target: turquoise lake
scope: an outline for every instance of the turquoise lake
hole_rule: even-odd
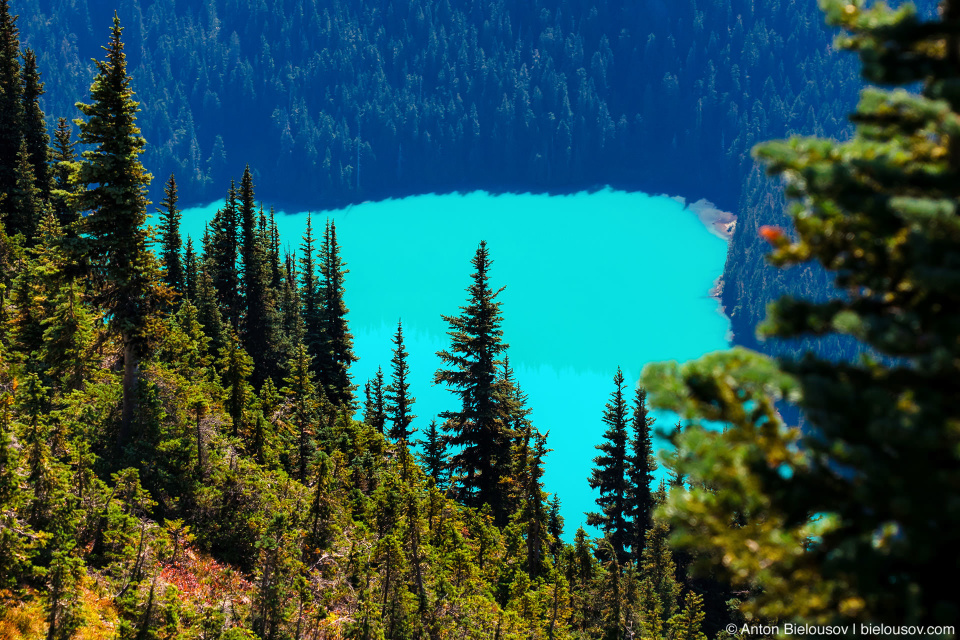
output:
[[[567,539],[585,522],[583,513],[596,507],[587,480],[604,427],[601,418],[618,364],[632,386],[646,363],[663,360],[687,360],[728,346],[729,323],[708,293],[723,269],[727,246],[724,240],[710,233],[691,210],[669,197],[606,190],[565,196],[465,194],[419,196],[358,205],[335,211],[313,212],[315,234],[320,235],[326,217],[334,220],[347,269],[346,299],[358,362],[351,369],[359,388],[382,365],[388,382],[392,342],[398,319],[402,319],[409,358],[416,427],[424,428],[439,411],[455,408],[456,397],[444,387],[432,385],[433,374],[440,364],[435,352],[448,346],[442,314],[455,315],[465,301],[472,259],[480,240],[486,240],[492,256],[491,287],[507,287],[501,294],[504,337],[520,385],[529,395],[533,423],[550,437],[545,482],[547,491],[560,495]],[[191,235],[198,250],[204,226],[223,202],[183,211],[182,234]],[[278,214],[277,221],[283,245],[292,251],[299,247],[308,214]],[[671,426],[671,415],[658,415],[657,426]]]

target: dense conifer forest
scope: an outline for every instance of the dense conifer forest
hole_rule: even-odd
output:
[[[960,181],[960,4],[944,0],[939,14],[824,0],[828,21],[852,34],[838,43],[859,53],[868,82],[911,87],[915,93],[866,90],[849,128],[844,121],[861,87],[855,58],[834,53],[819,11],[800,2],[472,3],[219,5],[125,4],[115,13],[87,5],[45,6],[0,0],[0,638],[260,639],[353,638],[648,638],[676,640],[758,636],[748,624],[929,624],[923,635],[953,638],[960,611],[939,580],[957,561],[958,331],[956,203]],[[691,191],[740,205],[722,296],[740,342],[752,343],[761,303],[780,290],[806,295],[776,303],[766,330],[781,353],[815,337],[821,357],[777,361],[741,348],[684,365],[651,366],[638,387],[614,371],[589,484],[599,495],[587,522],[601,533],[565,532],[559,499],[542,482],[550,448],[508,357],[493,246],[478,242],[463,305],[443,316],[449,337],[433,381],[451,390],[451,408],[427,423],[411,392],[403,320],[397,323],[391,356],[370,380],[356,380],[342,247],[333,220],[312,217],[295,251],[285,251],[269,201],[336,204],[389,195],[466,188],[568,190],[605,184]],[[224,202],[196,245],[180,235],[181,201],[215,194]],[[766,184],[747,153],[766,136],[800,132],[848,140],[795,139],[756,148],[798,205],[785,215],[779,183]],[[655,486],[655,428],[671,434],[668,481]],[[785,424],[778,406],[797,404],[810,422],[803,431]],[[678,425],[656,425],[651,405],[679,413]],[[225,159],[239,155],[250,161],[235,180]],[[78,56],[91,42],[104,45],[90,66]],[[761,245],[773,248],[772,267],[760,267]],[[931,475],[948,499],[929,499]],[[882,355],[846,362],[856,349]],[[847,297],[823,301],[837,286]]]
[[[828,277],[815,270],[779,275],[765,268],[755,230],[761,223],[785,221],[779,189],[769,186],[748,153],[761,140],[793,134],[843,136],[848,112],[860,88],[854,59],[836,52],[814,1],[687,0],[478,2],[462,0],[361,3],[143,2],[132,0],[118,6],[130,40],[131,71],[142,105],[141,128],[150,142],[143,160],[158,177],[175,173],[188,203],[219,199],[228,180],[238,177],[236,162],[251,162],[257,181],[278,207],[314,209],[398,195],[455,190],[571,191],[607,185],[707,198],[741,215],[741,227],[725,275],[724,302],[738,343],[757,345],[753,335],[768,302],[785,289],[826,297]],[[88,81],[110,10],[84,0],[69,4],[32,0],[21,8],[23,40],[36,51],[48,85],[47,113],[69,113]],[[159,181],[150,199],[160,200]]]

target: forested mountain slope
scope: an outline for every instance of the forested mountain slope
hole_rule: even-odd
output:
[[[835,134],[857,89],[850,60],[834,56],[814,2],[723,1],[523,2],[461,0],[357,3],[339,2],[219,0],[203,3],[123,0],[118,11],[129,32],[131,70],[143,108],[141,129],[151,144],[144,161],[158,176],[175,172],[187,202],[221,198],[222,185],[248,162],[258,170],[257,181],[286,204],[316,207],[400,194],[463,188],[512,189],[575,189],[606,183],[710,198],[730,208],[737,202],[750,148],[758,140],[792,131]],[[50,116],[72,115],[74,98],[86,88],[109,11],[96,2],[31,0],[20,10],[23,42],[38,51],[48,90],[45,109]]]
[[[142,106],[141,127],[149,143],[144,161],[157,176],[175,173],[187,203],[221,198],[224,183],[250,161],[259,183],[285,207],[316,208],[390,196],[459,189],[571,191],[603,184],[708,198],[740,214],[741,222],[725,277],[724,301],[738,341],[750,343],[767,301],[784,288],[826,295],[823,276],[775,276],[762,265],[763,247],[756,240],[757,221],[782,222],[781,198],[754,166],[748,152],[757,141],[796,133],[842,137],[845,117],[860,86],[851,57],[835,53],[814,1],[687,0],[476,2],[465,0],[348,3],[341,2],[214,0],[205,3],[123,0],[118,13],[129,29],[131,70]],[[23,42],[37,50],[47,86],[45,109],[48,116],[73,115],[73,101],[86,87],[110,8],[85,0],[28,0],[20,14]]]

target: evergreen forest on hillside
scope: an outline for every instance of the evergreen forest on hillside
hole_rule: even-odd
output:
[[[143,161],[158,176],[176,174],[187,204],[218,200],[229,180],[238,177],[236,163],[249,162],[258,183],[278,208],[314,209],[401,195],[466,190],[571,192],[606,185],[706,198],[739,215],[735,246],[724,274],[723,302],[737,342],[770,353],[797,353],[809,348],[850,358],[858,349],[849,341],[785,343],[754,338],[768,303],[784,293],[824,299],[832,295],[829,276],[807,265],[784,273],[768,269],[756,230],[763,224],[788,224],[781,189],[750,159],[750,149],[762,140],[796,134],[844,137],[849,131],[846,118],[861,86],[853,57],[836,51],[814,0],[683,0],[477,2],[473,1],[329,3],[176,2],[129,0],[116,7],[127,29],[130,69],[142,107],[139,123],[149,142]],[[19,26],[25,44],[35,50],[49,90],[44,98],[50,129],[87,89],[114,6],[83,0],[70,3],[30,0],[21,6]],[[919,0],[921,15],[933,15],[936,0]],[[153,202],[163,198],[160,179],[148,191]]]
[[[787,1],[475,2],[216,4],[125,2],[118,10],[0,0],[0,640],[93,638],[222,640],[484,638],[699,640],[791,635],[796,625],[816,625],[803,635],[824,636],[854,625],[861,635],[954,637],[960,609],[941,579],[960,564],[960,286],[960,0],[891,7],[862,0]],[[588,483],[598,497],[586,520],[600,535],[566,531],[559,500],[542,481],[551,450],[509,358],[494,247],[478,239],[462,306],[442,316],[448,334],[433,381],[451,391],[448,411],[418,417],[401,317],[390,354],[370,380],[356,380],[342,247],[334,220],[311,216],[302,238],[281,238],[271,201],[337,204],[438,189],[573,190],[601,184],[693,191],[738,206],[722,295],[738,347],[691,362],[649,365],[639,386],[612,371],[609,399],[597,417],[596,456]],[[180,234],[182,202],[214,197],[224,202],[197,242]],[[673,410],[680,422],[658,425],[652,408]],[[657,457],[652,438],[668,435],[673,449]],[[78,56],[94,40],[99,48],[91,66]],[[235,181],[227,158],[249,161]],[[760,329],[764,303],[784,291]],[[800,133],[815,136],[758,144],[769,137]],[[840,35],[835,52],[823,17]],[[784,417],[802,414],[802,430]],[[661,464],[670,481],[654,481]]]

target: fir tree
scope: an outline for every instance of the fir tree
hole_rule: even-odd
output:
[[[631,542],[630,525],[626,518],[628,494],[629,489],[626,476],[627,456],[627,405],[623,395],[624,378],[619,366],[614,378],[615,389],[605,407],[603,421],[607,428],[603,435],[605,441],[595,447],[602,453],[594,458],[594,468],[589,479],[589,486],[600,493],[595,500],[601,511],[587,514],[587,523],[592,526],[597,526],[608,535],[610,544],[616,552],[619,561],[625,561],[627,557],[626,547]]]
[[[608,559],[605,565],[606,574],[603,589],[602,630],[602,640],[620,640],[624,637],[623,610],[623,578],[620,564],[618,560],[619,550],[610,540],[608,535],[601,543],[607,550],[602,555]]]
[[[286,386],[280,391],[291,400],[293,406],[291,418],[297,439],[295,458],[297,466],[296,477],[302,482],[306,482],[308,463],[313,453],[314,441],[314,427],[319,408],[317,383],[312,372],[311,359],[304,344],[299,344],[296,349],[294,357],[287,364],[288,375],[284,380]]]
[[[22,96],[23,92],[21,75],[19,31],[16,25],[17,16],[10,15],[9,0],[0,0],[0,194],[10,194],[14,190],[16,183],[16,170],[23,132],[23,124],[24,118]],[[10,235],[14,235],[16,231],[7,230]]]
[[[223,317],[239,334],[242,315],[242,306],[240,286],[240,276],[237,265],[239,248],[237,199],[236,184],[232,180],[223,208],[218,210],[211,224],[211,234],[209,244],[205,244],[205,258],[210,261],[212,282],[216,290]]]
[[[36,534],[25,524],[16,515],[25,508],[26,497],[21,486],[19,447],[14,445],[14,428],[12,410],[14,398],[10,392],[0,392],[0,590],[9,591],[17,588],[21,579],[30,568],[30,558],[33,553],[29,539]]]
[[[564,518],[560,513],[561,504],[558,494],[554,494],[549,504],[548,529],[551,539],[551,550],[555,557],[558,557],[559,553],[563,546],[562,538],[564,527]]]
[[[945,558],[955,559],[960,542],[960,502],[931,494],[931,487],[960,487],[960,328],[957,253],[960,242],[956,205],[960,192],[960,98],[956,75],[960,64],[960,1],[942,0],[938,14],[922,19],[913,5],[823,0],[829,23],[849,31],[837,45],[859,52],[868,84],[852,117],[856,132],[843,142],[827,139],[796,139],[763,145],[754,152],[786,181],[795,230],[766,227],[759,232],[775,249],[769,261],[782,268],[817,260],[845,295],[821,302],[785,298],[772,305],[764,333],[779,338],[840,335],[853,336],[870,348],[859,362],[824,360],[813,356],[778,363],[742,348],[683,365],[660,365],[647,371],[643,380],[659,406],[678,412],[685,420],[674,463],[687,477],[688,490],[671,490],[668,509],[679,540],[724,561],[717,568],[749,593],[741,608],[756,619],[789,619],[822,623],[958,624],[960,608],[941,582]],[[779,407],[796,401],[804,416],[803,428],[788,426]],[[919,91],[883,91],[875,85],[899,85]],[[723,433],[707,429],[705,420],[724,424]]]
[[[304,330],[304,343],[307,347],[316,367],[320,367],[320,353],[324,340],[323,313],[323,300],[320,289],[320,281],[316,262],[315,243],[312,228],[312,216],[308,213],[305,230],[300,248],[299,269],[299,296],[302,307],[302,318]]]
[[[641,570],[646,589],[646,602],[644,606],[644,616],[648,619],[656,614],[659,618],[657,624],[661,625],[667,622],[676,611],[681,588],[676,576],[676,566],[673,559],[673,554],[669,544],[669,533],[666,523],[659,519],[655,519],[653,525],[647,532],[647,543],[643,552]]]
[[[629,544],[634,562],[639,564],[645,542],[646,531],[651,526],[654,504],[652,490],[652,485],[657,465],[652,445],[651,432],[655,419],[649,416],[646,404],[646,390],[638,385],[635,396],[632,419],[632,436],[629,441],[629,453],[627,457],[627,498],[626,515],[630,520],[631,532]]]
[[[670,630],[669,636],[670,640],[707,640],[707,636],[700,630],[706,615],[702,609],[703,601],[702,597],[693,591],[688,591],[684,599],[682,611],[674,615],[668,622]]]
[[[197,256],[194,250],[192,238],[188,235],[186,240],[183,263],[184,267],[183,280],[183,297],[196,305],[198,289],[198,283],[200,276]]]
[[[279,364],[276,357],[279,340],[279,321],[274,304],[274,294],[271,288],[267,262],[268,254],[267,240],[258,228],[254,199],[254,187],[250,170],[247,165],[241,181],[239,208],[241,277],[245,314],[243,338],[244,346],[253,357],[255,365],[254,378],[257,386],[275,373]]]
[[[450,464],[459,477],[461,498],[468,504],[477,507],[488,504],[498,513],[508,501],[503,480],[509,471],[511,435],[497,400],[499,357],[508,347],[502,340],[500,302],[495,299],[502,289],[495,291],[489,287],[489,270],[492,263],[485,242],[481,242],[471,263],[475,269],[468,292],[469,296],[460,316],[441,316],[450,327],[451,348],[437,353],[448,369],[439,369],[434,376],[434,382],[446,384],[460,398],[460,410],[440,413],[452,430],[449,443],[455,450]]]
[[[50,140],[43,112],[40,107],[40,99],[44,92],[44,84],[40,80],[40,75],[34,50],[27,48],[23,54],[22,74],[23,78],[23,134],[35,178],[36,186],[39,190],[41,199],[47,202],[51,191],[51,174],[48,162],[48,148]]]
[[[221,353],[220,367],[222,382],[226,395],[226,408],[232,422],[232,435],[235,439],[245,432],[247,409],[247,405],[253,393],[251,387],[247,381],[253,372],[253,361],[240,344],[235,332],[229,327],[226,333],[226,344]]]
[[[551,450],[546,447],[547,435],[530,428],[532,443],[529,453],[529,461],[526,467],[526,476],[519,479],[523,489],[523,499],[521,507],[521,516],[525,524],[526,550],[526,569],[531,578],[535,579],[545,576],[549,569],[548,553],[550,548],[550,531],[547,495],[543,486],[544,458]]]
[[[302,305],[297,282],[298,278],[295,259],[288,254],[285,258],[279,291],[279,306],[278,310],[280,326],[279,333],[280,350],[288,357],[293,353],[294,345],[305,343],[305,333],[303,317],[301,311]]]
[[[93,347],[95,332],[95,317],[84,300],[77,282],[72,279],[59,285],[52,301],[51,315],[41,321],[43,345],[38,355],[47,366],[47,373],[56,388],[69,391],[80,389],[94,367],[94,356]]]
[[[50,534],[50,561],[45,571],[45,583],[48,600],[46,620],[47,624],[47,640],[70,640],[82,625],[83,599],[82,588],[86,569],[77,537],[78,529],[83,513],[79,508],[79,499],[60,484],[51,521],[47,529]]]
[[[77,104],[86,119],[80,122],[80,142],[87,146],[79,180],[88,187],[82,196],[82,209],[91,212],[84,220],[89,258],[114,330],[120,334],[123,345],[123,403],[119,443],[125,443],[130,435],[135,413],[140,358],[144,355],[148,343],[147,322],[165,300],[164,290],[158,286],[159,270],[146,245],[146,190],[151,178],[138,160],[145,143],[136,124],[137,107],[126,70],[119,19],[115,14],[106,60],[96,62],[98,73],[91,86],[91,104]]]
[[[283,264],[281,260],[280,243],[279,233],[275,219],[275,212],[271,206],[269,213],[269,220],[266,231],[266,237],[268,240],[269,251],[268,256],[269,270],[271,278],[270,286],[276,291],[281,288],[283,275]]]
[[[409,426],[416,416],[410,412],[416,399],[409,394],[409,366],[407,362],[408,353],[405,349],[403,341],[402,324],[398,321],[397,330],[393,338],[394,349],[391,361],[392,369],[392,381],[386,390],[386,413],[392,424],[388,434],[393,440],[405,444],[409,441],[411,436],[416,430]]]
[[[170,288],[182,295],[184,291],[184,270],[181,258],[181,244],[180,228],[181,212],[177,207],[178,197],[177,186],[175,177],[172,173],[164,187],[165,198],[161,202],[162,208],[157,210],[160,214],[160,223],[159,227],[160,237],[161,261],[165,268],[164,280]]]
[[[72,139],[72,131],[68,120],[60,117],[54,135],[54,142],[51,150],[52,176],[51,207],[63,226],[67,227],[79,220],[80,216],[76,201],[77,195],[77,176],[79,169],[75,147],[76,143]]]
[[[369,423],[378,433],[384,434],[388,415],[385,395],[384,378],[382,367],[379,367],[371,385],[371,409]]]
[[[319,379],[328,398],[336,406],[349,406],[353,401],[353,392],[355,388],[352,384],[349,368],[357,359],[353,351],[353,337],[349,330],[346,317],[348,310],[344,301],[344,277],[348,272],[340,256],[340,248],[337,240],[335,223],[328,220],[325,229],[321,254],[321,282],[320,291],[322,303],[322,322],[323,332],[318,354]]]
[[[432,419],[424,433],[424,440],[420,442],[422,451],[419,455],[419,459],[426,473],[432,477],[439,488],[444,486],[448,462],[447,449],[445,440],[438,427],[436,419]]]
[[[8,234],[22,234],[31,244],[37,233],[37,228],[42,217],[43,207],[40,190],[36,185],[33,167],[29,160],[29,152],[25,138],[21,140],[19,150],[16,156],[15,175],[15,182],[12,190],[7,193],[9,203],[7,207],[8,211],[5,223]]]

